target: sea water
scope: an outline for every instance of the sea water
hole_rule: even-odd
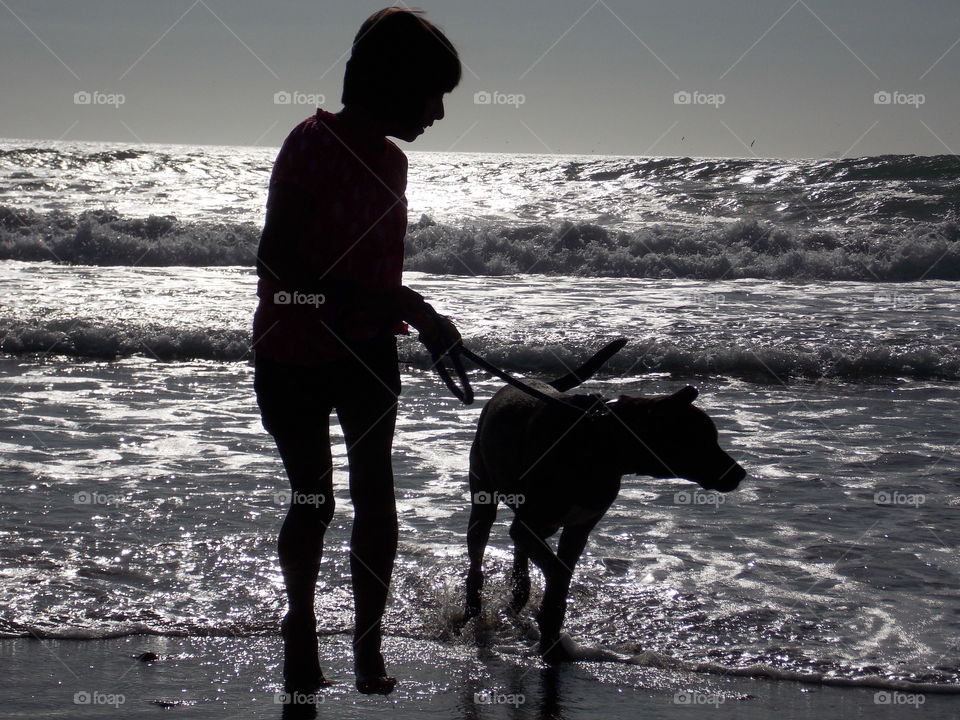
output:
[[[750,473],[737,492],[717,496],[684,481],[627,476],[618,500],[594,532],[573,579],[566,629],[589,658],[644,666],[947,692],[960,689],[958,583],[960,340],[957,159],[948,156],[793,160],[410,153],[407,282],[457,322],[469,347],[507,370],[538,379],[558,376],[618,336],[629,343],[584,389],[609,396],[663,394],[693,383],[720,430],[721,443]],[[282,467],[258,417],[251,385],[250,321],[256,301],[253,262],[274,149],[3,141],[0,155],[0,637],[96,638],[138,635],[246,637],[274,634],[285,606],[274,546],[288,499]],[[481,406],[503,383],[473,372],[478,401],[467,408],[448,396],[414,337],[401,337],[402,393],[394,457],[401,539],[385,633],[469,649],[471,635],[453,636],[449,621],[463,601],[468,452]],[[317,600],[321,632],[346,633],[352,621],[348,560],[350,514],[343,437],[332,419],[338,511],[328,535]],[[504,507],[488,548],[485,627],[496,653],[532,664],[529,628],[502,615],[511,553]]]

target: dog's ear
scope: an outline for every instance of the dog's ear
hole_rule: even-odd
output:
[[[637,420],[648,417],[656,408],[659,401],[654,398],[633,396],[621,394],[615,399],[611,400],[607,400],[604,404],[608,411],[617,414],[620,418],[625,420],[632,419]]]
[[[662,402],[670,406],[676,406],[689,405],[698,397],[699,391],[694,387],[689,385],[664,398]]]

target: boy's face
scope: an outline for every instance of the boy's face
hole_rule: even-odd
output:
[[[408,142],[412,142],[437,120],[443,119],[444,115],[443,98],[443,93],[441,92],[430,96],[424,101],[420,108],[403,121],[392,123],[386,134]]]

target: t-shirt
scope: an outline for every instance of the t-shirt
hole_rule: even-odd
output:
[[[336,298],[340,289],[383,291],[401,286],[407,214],[406,189],[407,159],[403,152],[388,139],[372,148],[369,136],[361,136],[332,113],[321,110],[296,126],[284,141],[272,170],[267,208],[273,207],[273,191],[280,185],[296,186],[308,199],[301,217],[285,219],[286,226],[296,228],[282,237],[272,234],[262,237],[257,259],[259,301],[253,324],[253,352],[290,365],[313,365],[351,355],[346,346],[384,335],[409,332],[405,323],[380,321]]]

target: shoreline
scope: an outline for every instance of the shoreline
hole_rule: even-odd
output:
[[[508,718],[694,718],[707,711],[715,718],[781,718],[785,720],[814,720],[868,716],[880,720],[898,718],[907,710],[921,709],[943,716],[960,712],[957,696],[879,691],[864,687],[841,688],[797,682],[714,675],[620,663],[578,662],[551,669],[532,657],[500,653],[495,647],[443,643],[390,636],[383,641],[390,671],[400,681],[389,697],[363,696],[355,691],[347,635],[321,637],[321,660],[332,686],[317,692],[311,705],[287,705],[279,683],[280,641],[272,635],[241,638],[138,636],[101,640],[38,640],[21,638],[0,640],[0,655],[9,671],[0,681],[5,698],[19,697],[0,714],[9,718],[159,717],[208,718],[217,717],[246,718],[335,716],[343,719],[378,716],[402,719],[423,717]],[[143,653],[155,653],[155,661],[136,660]]]

